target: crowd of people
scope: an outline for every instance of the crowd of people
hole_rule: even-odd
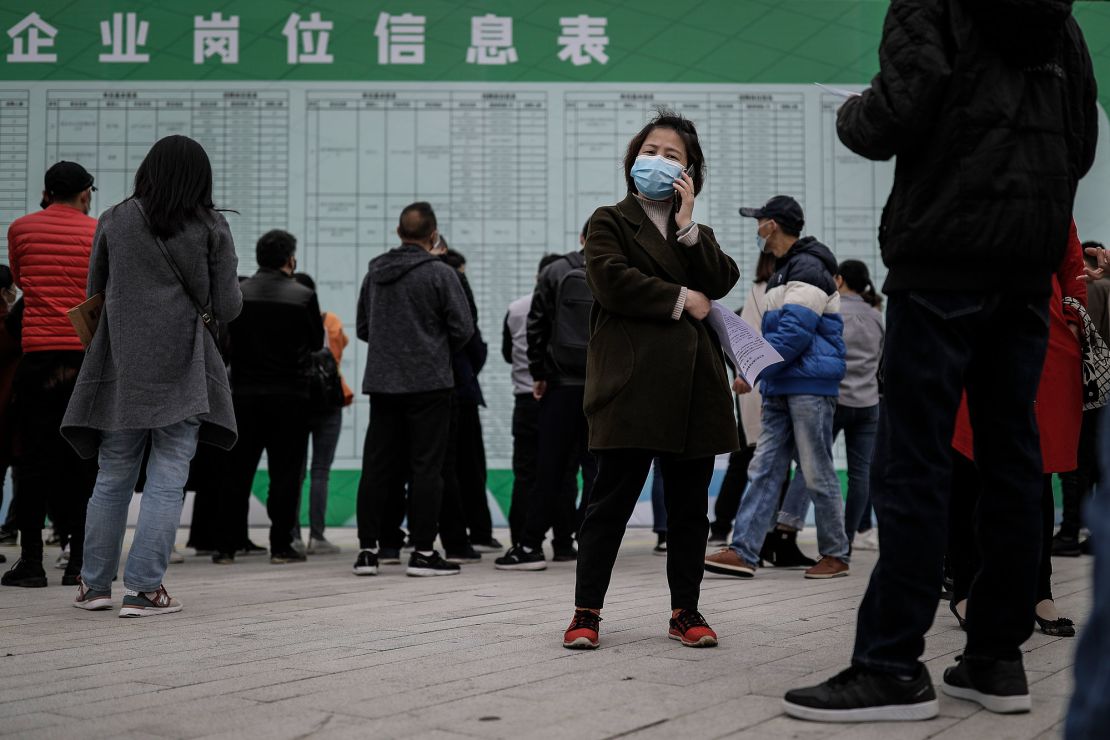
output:
[[[367,356],[361,388],[371,404],[357,503],[359,549],[352,573],[370,577],[407,556],[410,577],[454,575],[494,551],[499,571],[543,571],[549,531],[553,562],[577,561],[574,605],[562,644],[574,650],[599,648],[601,615],[624,530],[649,477],[671,599],[667,635],[687,647],[714,647],[720,639],[698,608],[703,573],[753,579],[761,567],[803,568],[805,579],[847,578],[854,549],[880,552],[860,609],[852,667],[819,685],[787,692],[783,708],[792,717],[829,722],[929,719],[939,711],[932,679],[920,660],[941,592],[967,635],[966,653],[943,676],[942,691],[1004,714],[1031,709],[1020,647],[1035,627],[1057,637],[1077,634],[1052,600],[1051,559],[1110,547],[1110,501],[1097,484],[1099,451],[1110,466],[1110,418],[1099,412],[1110,394],[1110,256],[1097,242],[1081,243],[1071,215],[1077,183],[1093,163],[1097,131],[1092,64],[1067,0],[919,3],[908,0],[890,5],[875,81],[839,109],[836,128],[845,146],[867,159],[898,159],[878,238],[888,273],[886,310],[864,262],[844,259],[810,234],[798,199],[782,194],[739,212],[752,220],[760,256],[740,314],[782,358],[754,378],[731,366],[707,317],[742,278],[709,225],[693,219],[708,169],[694,122],[663,110],[631,139],[622,159],[628,196],[591,214],[573,252],[543,256],[532,292],[511,303],[504,318],[501,356],[512,368],[513,484],[508,548],[495,539],[487,500],[479,376],[489,357],[463,255],[447,247],[432,204],[416,201],[399,213],[396,247],[370,261],[358,298],[355,333]],[[228,222],[212,200],[212,172],[205,150],[185,136],[157,141],[137,171],[133,195],[94,219],[88,215],[95,179],[79,163],[59,162],[46,171],[41,209],[9,227],[9,266],[0,271],[5,319],[0,338],[0,464],[12,466],[14,495],[2,542],[19,542],[20,558],[1,578],[5,586],[46,587],[43,530],[47,515],[66,546],[62,583],[77,586],[74,607],[111,609],[132,494],[143,493],[123,580],[122,617],[173,613],[183,608],[164,586],[186,489],[196,491],[189,545],[223,566],[263,549],[247,538],[248,507],[261,456],[267,454],[270,560],[280,566],[339,551],[325,535],[328,476],[351,392],[338,367],[348,341],[337,315],[321,310],[312,277],[297,271],[297,240],[284,230],[269,231],[256,241],[257,272],[242,279]],[[1108,589],[1103,568],[1080,660],[1069,735],[1092,738],[1107,719]],[[813,504],[819,559],[810,559],[796,543]],[[730,461],[709,523],[709,491],[716,457]],[[834,464],[833,443],[843,431],[847,459],[847,499]],[[1062,479],[1064,516],[1054,536],[1053,474]],[[305,542],[298,517],[306,477],[310,530]],[[89,337],[78,332],[74,315],[92,317]],[[1085,510],[1093,537],[1081,539]]]

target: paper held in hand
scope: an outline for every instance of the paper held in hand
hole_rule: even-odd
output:
[[[726,358],[749,385],[753,385],[761,372],[768,367],[783,361],[781,355],[749,325],[722,303],[713,300],[710,312],[705,321],[718,337]]]
[[[98,293],[82,303],[69,310],[67,314],[82,344],[86,349],[90,345],[97,329],[104,304],[104,293]]]

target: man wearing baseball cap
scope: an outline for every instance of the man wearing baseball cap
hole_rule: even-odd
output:
[[[761,208],[740,208],[740,214],[757,220],[756,240],[761,250],[776,255],[776,271],[769,282],[763,305],[762,334],[785,360],[765,370],[758,377],[763,398],[761,417],[762,429],[748,472],[748,485],[733,527],[734,538],[730,546],[705,558],[706,571],[743,578],[754,577],[768,525],[778,508],[779,496],[791,458],[795,456],[814,500],[821,560],[805,572],[806,579],[825,579],[849,575],[848,542],[845,534],[841,491],[832,456],[833,420],[846,363],[839,295],[834,278],[838,265],[830,249],[811,236],[799,238],[804,225],[804,211],[794,198],[782,195],[773,197]]]
[[[21,558],[0,580],[4,586],[43,587],[48,584],[43,565],[42,529],[48,503],[57,528],[70,536],[70,558],[61,583],[75,586],[81,569],[86,507],[97,475],[96,461],[81,461],[58,432],[84,356],[83,347],[66,313],[85,299],[89,260],[97,221],[89,216],[94,178],[78,163],[63,161],[50,166],[44,178],[42,210],[16,219],[8,229],[10,265],[14,280],[23,292],[24,306],[22,344],[24,354],[14,380],[14,426],[19,445],[12,474],[18,477],[20,493],[17,521],[20,530]]]

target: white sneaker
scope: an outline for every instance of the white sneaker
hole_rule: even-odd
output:
[[[337,554],[341,552],[340,547],[323,538],[318,539],[310,538],[306,551],[307,554],[319,555],[324,554]]]
[[[185,556],[181,553],[174,547],[171,552],[169,559],[169,564],[181,564],[185,562]]]
[[[878,527],[874,527],[862,533],[856,535],[852,543],[853,550],[866,551],[877,551],[879,548]]]
[[[305,544],[303,540],[298,538],[299,539],[293,539],[291,543],[291,548],[295,551],[302,555],[306,554],[306,548]]]
[[[64,570],[68,565],[70,555],[68,544],[62,551],[56,560],[54,565],[55,569]]]

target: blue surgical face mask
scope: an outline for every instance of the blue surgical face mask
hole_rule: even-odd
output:
[[[659,155],[638,155],[635,160],[631,172],[636,188],[643,196],[655,200],[664,200],[674,195],[674,181],[680,177],[684,170],[683,166],[677,162]]]
[[[760,234],[757,229],[756,240],[756,244],[761,253],[767,251],[767,244],[768,238]]]

